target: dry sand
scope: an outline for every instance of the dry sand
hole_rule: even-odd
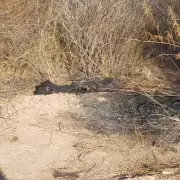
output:
[[[123,124],[125,115],[123,115],[123,111],[118,111],[122,105],[117,95],[113,97],[109,94],[86,94],[82,95],[64,94],[59,94],[44,96],[22,95],[17,96],[11,101],[1,106],[0,127],[0,168],[8,180],[52,180],[56,179],[99,180],[123,179],[123,174],[126,174],[127,179],[149,180],[162,179],[180,179],[179,175],[172,175],[176,169],[173,169],[173,173],[171,174],[172,169],[168,170],[164,169],[159,173],[153,172],[152,175],[147,170],[147,174],[141,177],[128,177],[127,174],[135,174],[143,172],[146,164],[153,164],[157,166],[161,163],[165,164],[179,159],[180,149],[177,144],[175,152],[161,147],[154,147],[149,145],[141,136],[138,132],[134,136],[121,133],[126,131],[125,125]]]

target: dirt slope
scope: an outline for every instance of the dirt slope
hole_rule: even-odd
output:
[[[128,123],[127,108],[123,108],[123,102],[126,101],[129,106],[133,102],[123,99],[120,95],[102,94],[86,94],[82,95],[60,94],[45,96],[19,95],[9,102],[1,106],[0,127],[0,167],[7,179],[14,180],[51,180],[56,179],[99,180],[122,179],[128,178],[127,174],[135,175],[133,179],[142,179],[146,180],[159,179],[178,179],[180,176],[169,173],[164,173],[166,169],[180,160],[180,148],[178,144],[173,146],[173,150],[163,147],[153,147],[150,141],[146,141],[144,137],[138,131],[132,136],[127,129],[132,129]],[[173,169],[173,173],[179,170]],[[137,176],[142,173],[142,177]],[[135,126],[131,123],[131,127]]]

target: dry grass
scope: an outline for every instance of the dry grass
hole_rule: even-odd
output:
[[[47,2],[32,0],[34,1],[18,0],[8,0],[4,1],[0,4],[2,9],[1,20],[1,24],[0,28],[1,32],[1,43],[0,48],[1,59],[7,62],[6,64],[16,70],[14,74],[16,78],[26,77],[33,78],[34,75],[39,75],[39,72],[45,72],[50,74],[51,63],[53,67],[53,62],[51,57],[56,50],[53,43],[54,32],[53,23],[54,22],[53,15],[53,6],[52,1],[45,1]]]
[[[23,0],[8,0],[0,2],[1,17],[0,34],[0,51],[1,67],[8,70],[8,79],[14,78],[40,78],[44,73],[50,79],[55,81],[63,69],[67,69],[71,76],[77,76],[90,77],[97,76],[104,77],[111,76],[129,83],[129,87],[137,86],[163,87],[162,83],[167,79],[156,65],[156,61],[149,61],[152,59],[151,54],[156,51],[155,57],[165,58],[156,46],[158,43],[162,46],[171,47],[174,51],[180,48],[179,38],[180,28],[179,22],[180,14],[178,10],[180,3],[178,0],[166,0],[162,2],[159,0],[140,0],[136,1],[128,0],[101,0],[97,1],[93,0],[77,0],[72,2],[71,0],[33,0],[29,1]],[[4,78],[4,75],[0,75],[0,78]]]

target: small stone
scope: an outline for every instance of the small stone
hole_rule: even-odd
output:
[[[162,171],[162,174],[165,175],[172,175],[178,172],[180,170],[176,169],[166,169]]]
[[[102,97],[100,97],[96,99],[100,102],[105,102],[106,100],[106,98]]]

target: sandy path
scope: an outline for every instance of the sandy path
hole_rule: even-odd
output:
[[[41,96],[18,96],[9,103],[1,107],[0,152],[0,167],[8,179],[13,180],[51,180],[58,176],[58,179],[87,179],[91,180],[108,179],[118,179],[119,174],[123,174],[141,167],[143,162],[151,160],[153,161],[153,157],[157,155],[159,159],[167,156],[167,161],[175,155],[170,150],[161,155],[160,150],[151,148],[140,140],[134,139],[118,133],[118,129],[123,127],[113,118],[119,118],[114,109],[115,105],[119,109],[115,101],[110,102],[108,97],[90,94],[78,96],[69,94],[57,94],[59,95]],[[54,170],[58,170],[60,174],[54,172]],[[146,177],[147,180],[155,177]]]

